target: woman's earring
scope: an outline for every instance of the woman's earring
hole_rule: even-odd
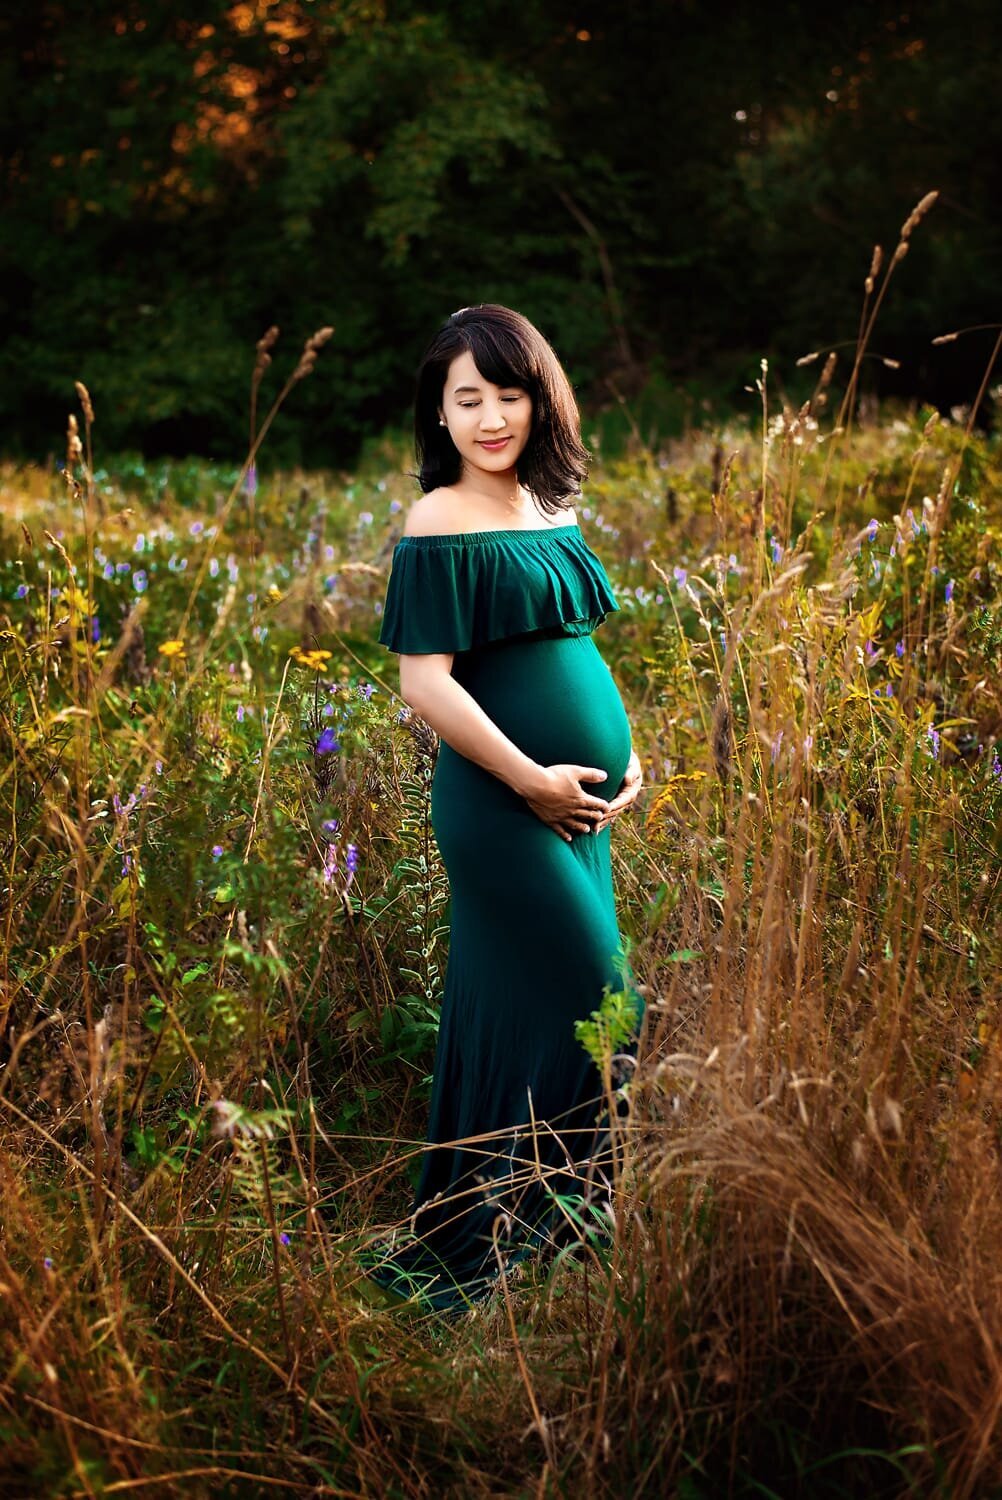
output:
[[[444,426],[448,425],[447,424],[443,418],[439,418],[439,425]]]

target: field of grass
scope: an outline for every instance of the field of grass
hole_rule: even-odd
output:
[[[830,362],[805,409],[784,409],[762,372],[757,420],[597,462],[577,511],[622,606],[595,635],[629,710],[646,790],[611,832],[620,917],[650,1017],[618,1139],[611,1239],[530,1271],[454,1325],[395,1308],[362,1277],[355,1252],[406,1211],[423,1133],[447,952],[449,892],[428,821],[436,738],[395,693],[395,660],[375,642],[390,553],[415,489],[405,442],[376,445],[353,475],[292,473],[255,481],[197,463],[100,467],[85,393],[66,468],[0,468],[0,849],[0,1492],[5,1496],[377,1496],[982,1497],[1002,1494],[1002,924],[1002,453],[958,412],[833,413]]]

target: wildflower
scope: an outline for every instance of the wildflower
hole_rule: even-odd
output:
[[[200,521],[196,521],[191,524],[189,531],[191,536],[196,537],[200,535],[204,529],[204,523]]]
[[[133,576],[133,585],[136,591],[140,593],[144,592],[147,586],[148,580],[147,574],[145,570],[139,569]]]
[[[903,657],[905,650],[904,640],[900,640],[896,645],[895,650],[896,654],[899,659]]]
[[[876,519],[871,519],[867,529],[867,535],[868,539],[871,543],[875,540],[877,533],[879,524]]]
[[[124,573],[129,573],[131,570],[131,564],[127,562],[121,562],[116,565],[115,571],[120,575]]]
[[[346,858],[346,863],[347,875],[346,886],[350,884],[358,865],[358,852],[355,844],[350,843],[347,845]]]
[[[134,544],[134,550],[137,554],[143,552],[145,548],[145,537],[143,533],[139,533]]]
[[[813,746],[814,741],[812,735],[807,735],[803,743],[803,747],[805,754],[809,753]]]
[[[1000,762],[997,748],[994,753],[994,756],[991,768],[991,774],[997,778],[1002,778],[1002,762]]]
[[[781,543],[774,536],[771,540],[771,544],[773,563],[778,564],[781,560],[783,555],[784,549]]]
[[[327,726],[322,732],[316,744],[315,751],[317,755],[323,755],[339,749],[339,742],[336,740],[333,728]]]
[[[255,463],[251,463],[247,471],[244,483],[244,490],[248,495],[253,497],[257,493],[258,485],[257,471]]]
[[[366,511],[362,511],[358,517],[360,524],[365,525],[371,524],[373,520],[373,513]]]
[[[339,821],[335,818],[324,820],[321,826],[323,831],[329,834],[333,835],[339,826]]]
[[[184,641],[177,639],[173,639],[161,643],[158,649],[159,653],[168,658],[182,658],[186,655],[185,650]]]
[[[245,707],[242,703],[237,705],[236,714],[236,718],[238,722],[243,722],[245,715]]]
[[[390,501],[389,510],[390,514],[396,514],[402,507],[402,502],[397,499],[394,499]]]
[[[371,683],[367,682],[359,685],[358,689],[359,695],[367,701],[371,699],[374,689]]]
[[[894,696],[892,684],[888,682],[885,689],[885,696],[890,697]]]
[[[781,727],[772,745],[771,759],[774,764],[779,754],[781,741],[784,732]]]
[[[938,758],[941,737],[932,724],[928,729],[928,737],[931,743],[927,748],[932,756]]]
[[[92,643],[98,643],[101,637],[101,632],[99,623],[99,619],[96,614],[91,617],[91,639]]]
[[[28,586],[23,583],[16,588],[14,597],[17,599],[22,599],[28,594]]]
[[[953,598],[954,584],[954,580],[951,578],[947,583],[945,589],[945,598],[946,602],[950,602]]]
[[[45,1256],[43,1260],[43,1266],[47,1271],[51,1271],[54,1267],[54,1260],[49,1256]]]
[[[866,665],[871,667],[877,660],[879,654],[874,647],[872,640],[868,640],[865,645]]]
[[[218,560],[214,557],[209,560],[209,573],[212,578],[218,576],[220,565]]]
[[[328,884],[333,880],[337,867],[336,847],[333,843],[327,846],[324,856],[322,868],[324,884]]]
[[[687,570],[676,566],[673,570],[673,575],[680,588],[685,586],[687,579]]]
[[[279,1236],[279,1241],[284,1246],[288,1246],[291,1242],[291,1238],[289,1234],[283,1231]]]

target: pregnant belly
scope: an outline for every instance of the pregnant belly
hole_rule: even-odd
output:
[[[524,637],[495,643],[456,665],[456,677],[509,739],[539,764],[573,763],[606,770],[606,781],[583,783],[595,796],[610,797],[618,790],[630,759],[631,729],[618,687],[591,636],[563,635]]]

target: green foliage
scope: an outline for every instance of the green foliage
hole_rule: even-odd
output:
[[[106,0],[76,9],[45,0],[0,16],[0,135],[9,145],[0,285],[0,402],[8,446],[37,455],[59,447],[74,378],[90,386],[106,448],[241,459],[253,343],[273,322],[282,329],[274,373],[291,370],[304,339],[321,325],[337,329],[329,360],[274,429],[270,452],[282,464],[352,461],[362,441],[404,419],[416,359],[435,326],[457,305],[496,299],[521,307],[554,341],[580,390],[603,452],[619,451],[633,431],[617,398],[626,391],[645,440],[678,434],[698,418],[742,402],[760,350],[795,361],[823,335],[838,347],[856,330],[856,298],[874,242],[887,247],[923,191],[950,189],[916,239],[885,310],[882,339],[898,373],[869,357],[863,379],[949,404],[972,399],[991,341],[990,331],[929,351],[934,335],[982,321],[1000,248],[995,178],[1000,126],[991,71],[1000,46],[1000,10],[986,0],[928,4],[912,14],[856,2],[840,9],[838,27],[768,26],[741,8],[709,21],[701,10],[613,8],[585,24],[542,0],[520,7],[518,27],[495,1],[473,8],[292,1],[281,11],[201,0],[185,9],[153,0],[133,14]],[[808,394],[810,373],[791,369],[790,401]],[[966,131],[955,129],[961,90]]]

